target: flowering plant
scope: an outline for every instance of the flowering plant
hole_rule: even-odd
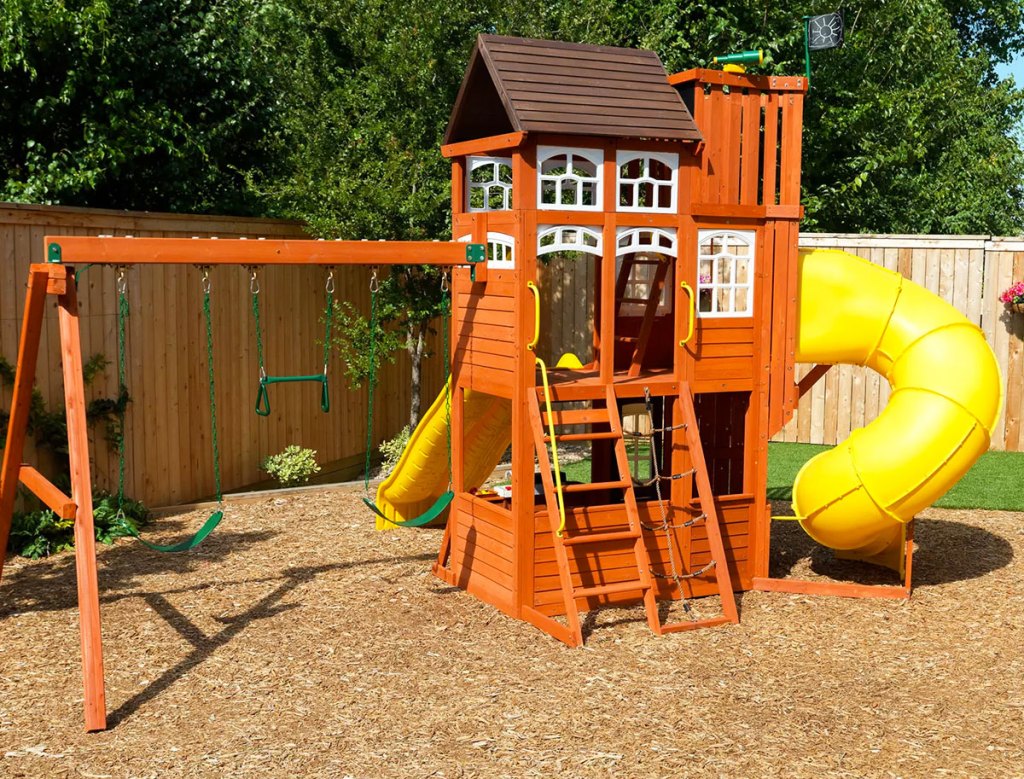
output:
[[[1024,281],[1017,281],[999,295],[999,300],[1006,304],[1024,304]]]

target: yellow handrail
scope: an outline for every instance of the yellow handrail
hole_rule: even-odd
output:
[[[545,409],[548,416],[548,433],[551,445],[551,458],[559,516],[559,526],[557,532],[558,537],[562,537],[566,523],[564,498],[559,465],[550,391],[546,364],[540,357],[535,355],[536,366],[540,369],[545,402]],[[534,352],[539,340],[540,330],[540,298],[538,286],[530,280],[526,285],[534,297],[535,308],[534,337],[526,346],[529,351]]]
[[[689,307],[688,330],[686,337],[678,343],[682,347],[692,339],[694,333],[696,313],[696,297],[693,288],[687,282],[683,281],[679,285],[688,295],[690,305]]]
[[[540,336],[540,300],[539,289],[533,281],[528,281],[527,286],[533,295],[534,299],[534,310],[535,314],[534,321],[534,332],[533,339],[527,345],[528,350],[534,352]]]

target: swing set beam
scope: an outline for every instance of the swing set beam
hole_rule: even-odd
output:
[[[351,265],[400,265],[419,264],[445,267],[470,266],[477,272],[476,280],[482,281],[486,265],[486,245],[477,243],[430,241],[358,241],[239,239],[196,238],[192,239],[111,237],[45,236],[47,262],[121,266],[174,264],[255,266],[266,265],[336,266]]]
[[[19,483],[23,485],[64,518],[73,519],[86,731],[104,731],[107,726],[96,553],[77,286],[71,264],[120,266],[176,264],[258,266],[267,265],[318,266],[423,264],[444,267],[470,267],[475,281],[486,281],[487,246],[481,243],[232,239],[198,239],[50,236],[43,238],[47,262],[30,265],[6,444],[0,464],[0,580]],[[47,300],[53,294],[57,301],[71,477],[71,496],[65,496],[33,468],[22,462]]]

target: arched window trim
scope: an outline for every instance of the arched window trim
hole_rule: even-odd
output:
[[[588,253],[601,257],[603,250],[603,237],[601,231],[590,227],[566,225],[556,225],[538,227],[537,242],[537,256],[566,251]],[[570,242],[565,239],[565,234],[567,230],[592,239],[596,242],[593,246],[580,241]],[[554,243],[547,246],[542,245],[543,239],[551,235],[555,237]]]
[[[507,165],[512,171],[512,159],[503,157],[469,157],[466,169],[466,207],[468,212],[483,212],[505,210],[510,210],[512,206],[512,192],[513,184],[501,181],[498,169],[500,165]],[[473,182],[472,177],[473,171],[486,166],[492,166],[492,178],[486,182]],[[492,208],[490,204],[490,196],[492,188],[499,188],[502,193],[502,208]],[[472,207],[472,194],[474,190],[483,190],[485,207]]]
[[[616,196],[617,210],[621,212],[668,213],[675,213],[678,205],[678,183],[679,155],[674,153],[633,151],[623,150],[617,153],[616,173],[617,177]],[[649,171],[649,160],[655,160],[664,164],[671,169],[671,177],[668,182],[647,176],[642,176],[636,179],[622,178],[622,166],[636,160],[646,160],[645,169]],[[670,205],[666,207],[652,206],[635,206],[640,185],[646,183],[654,186],[656,202],[658,187],[670,186]],[[633,205],[620,205],[622,184],[632,184]]]
[[[537,209],[542,210],[560,210],[603,211],[603,168],[604,150],[578,147],[555,147],[539,146],[537,150]],[[567,159],[567,173],[558,175],[546,175],[542,173],[544,163],[553,157],[565,154],[569,157],[578,157],[586,160],[595,166],[595,177],[583,177],[569,172],[572,168],[571,161]],[[571,181],[575,183],[578,195],[578,200],[582,200],[582,187],[583,183],[594,184],[594,202],[591,206],[580,203],[566,204],[561,203],[562,181]],[[556,183],[556,203],[543,203],[543,186],[545,182]]]
[[[488,251],[488,258],[487,267],[495,270],[510,269],[515,269],[515,240],[513,236],[504,233],[488,231],[487,235]],[[466,243],[470,242],[472,236],[469,234],[458,237],[457,241]]]
[[[756,254],[756,232],[748,230],[722,229],[698,230],[697,255],[697,293],[699,301],[703,291],[710,291],[713,300],[717,291],[724,289],[748,288],[747,309],[743,311],[701,311],[698,303],[697,317],[702,318],[749,318],[753,317],[754,301],[754,282],[757,259]],[[748,281],[743,284],[736,284],[734,276],[732,282],[724,285],[715,282],[713,270],[711,281],[702,283],[700,273],[701,259],[708,259],[701,256],[701,248],[705,243],[716,238],[721,238],[743,244],[749,248]],[[725,251],[713,257],[731,256]]]
[[[677,238],[675,229],[671,229],[644,227],[632,227],[628,228],[619,228],[616,238],[616,256],[639,252],[660,253],[674,258],[678,257]],[[652,237],[656,235],[667,239],[671,244],[667,247],[651,241],[644,242],[642,236],[646,233]],[[622,246],[623,239],[628,237],[629,241],[626,246]]]

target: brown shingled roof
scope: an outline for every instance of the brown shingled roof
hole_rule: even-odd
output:
[[[679,94],[668,84],[666,71],[656,53],[644,50],[489,35],[481,35],[477,40],[448,125],[444,143],[454,143],[514,131],[543,132],[633,138],[701,140],[700,133]]]

